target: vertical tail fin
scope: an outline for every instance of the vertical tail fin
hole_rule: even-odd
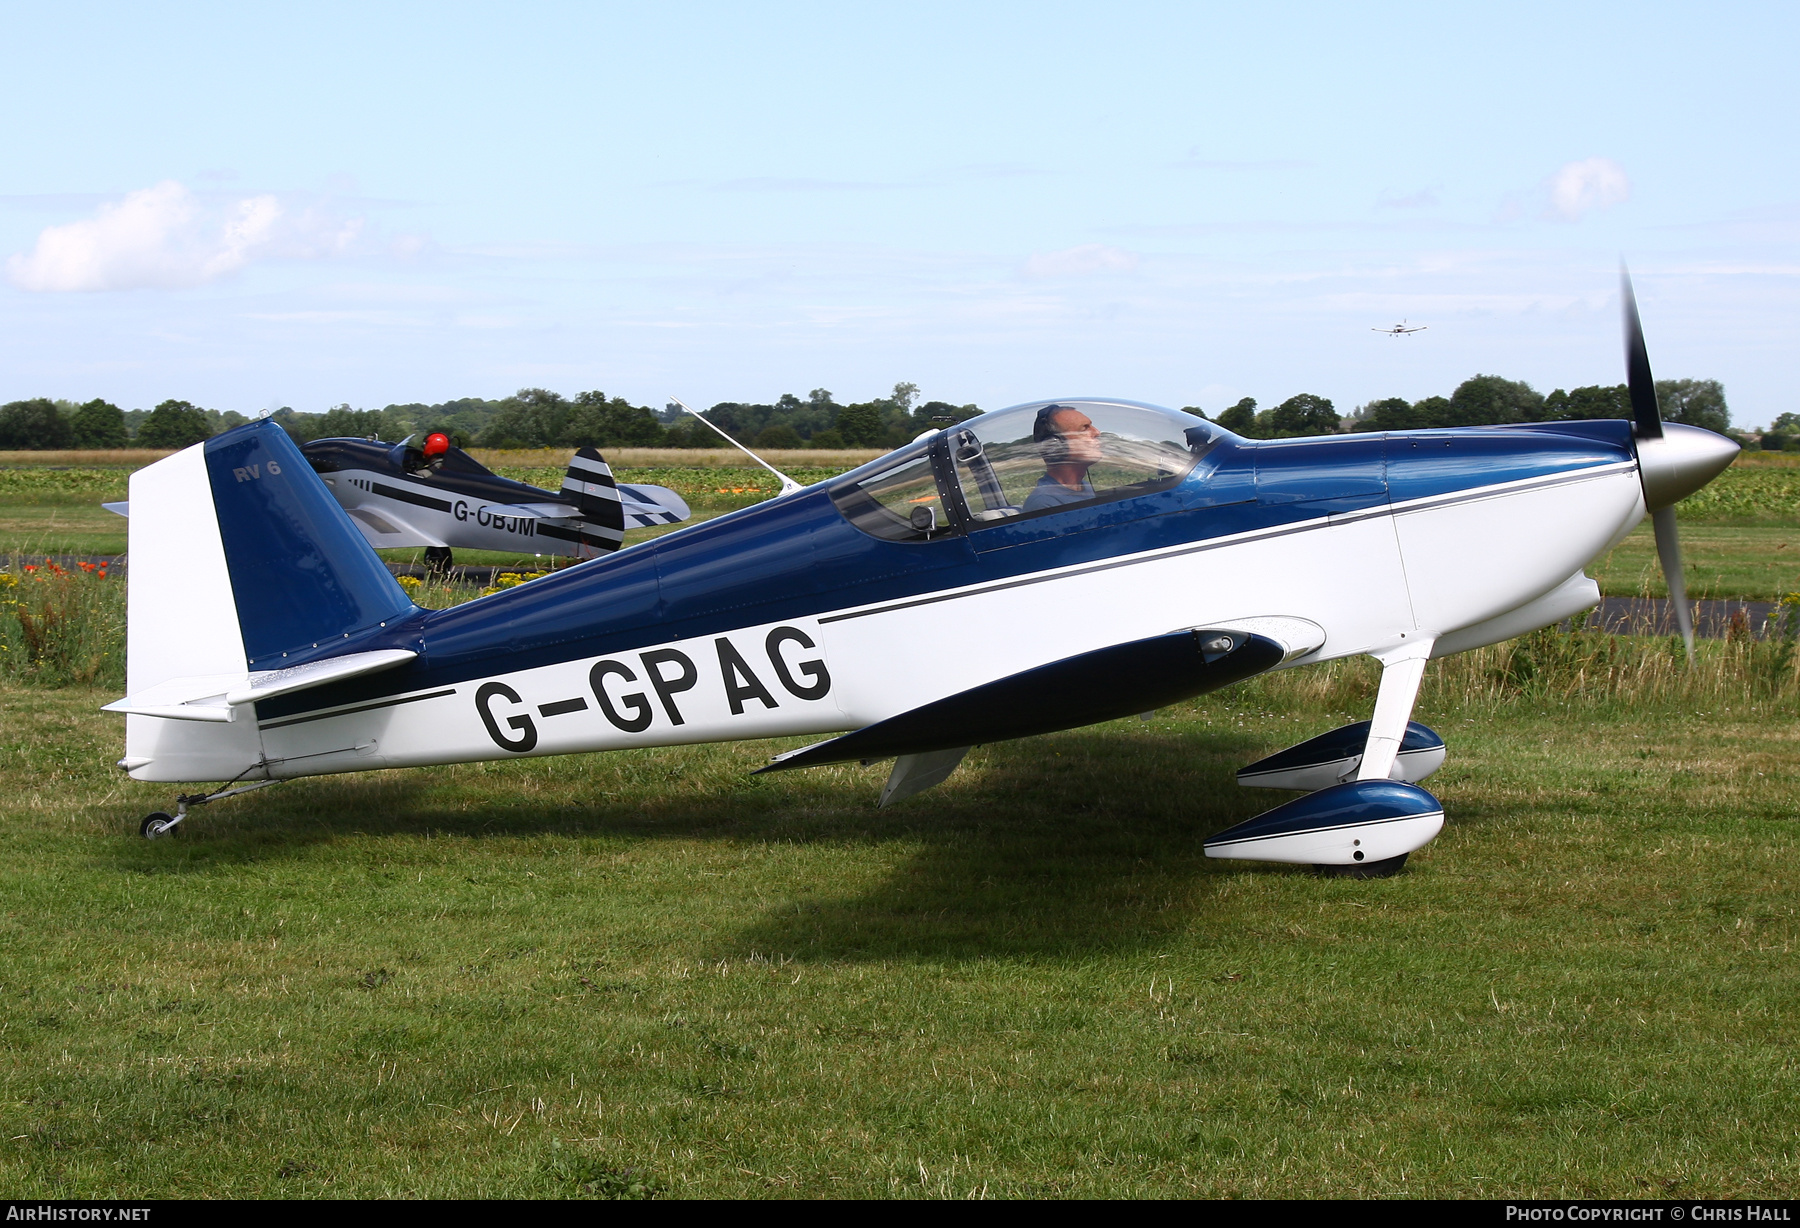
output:
[[[234,429],[140,470],[130,481],[127,659],[128,694],[177,706],[231,690],[252,674],[353,651],[415,608],[281,427],[261,421]],[[126,765],[137,778],[169,781],[226,779],[254,767],[262,756],[255,723],[225,717],[176,719],[134,713],[128,715]]]
[[[571,458],[561,492],[580,509],[583,518],[593,527],[593,532],[583,532],[583,557],[594,557],[598,552],[617,550],[624,542],[624,513],[616,483],[610,468],[596,449],[584,446]],[[590,542],[598,538],[597,549]]]

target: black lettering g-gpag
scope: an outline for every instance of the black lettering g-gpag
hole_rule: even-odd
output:
[[[477,710],[487,731],[496,744],[503,749],[519,753],[528,752],[536,746],[538,738],[535,726],[528,714],[523,713],[505,717],[507,726],[519,735],[515,738],[509,738],[501,730],[491,707],[492,701],[499,696],[515,704],[522,702],[520,695],[505,683],[489,682],[479,688],[475,697]]]
[[[781,652],[781,645],[791,641],[806,649],[813,649],[817,646],[806,633],[795,627],[784,626],[773,629],[768,635],[765,644],[768,656],[783,686],[796,697],[805,700],[816,700],[824,697],[830,691],[831,679],[823,660],[804,660],[795,662],[792,668],[812,680],[810,685],[798,684]]]
[[[715,640],[722,678],[731,714],[735,716],[743,714],[747,700],[755,699],[769,709],[778,708],[778,702],[752,671],[747,662],[728,638],[720,637]]]
[[[686,722],[672,699],[675,694],[692,689],[697,683],[698,673],[692,660],[684,653],[675,649],[660,649],[641,653],[640,660],[672,724],[679,725]],[[678,671],[673,677],[665,677],[661,668],[665,664],[675,665]]]
[[[617,676],[628,682],[637,682],[636,674],[623,663],[613,660],[601,660],[590,669],[590,686],[603,713],[610,723],[622,731],[635,733],[644,731],[652,723],[653,711],[646,695],[640,692],[620,696],[616,702],[630,714],[623,716],[605,689],[605,679],[609,676]]]

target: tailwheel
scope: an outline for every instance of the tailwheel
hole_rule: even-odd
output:
[[[155,812],[145,817],[140,826],[140,835],[147,839],[157,839],[167,835],[172,836],[177,829],[174,817],[165,812]]]
[[[1345,864],[1320,864],[1314,866],[1315,872],[1323,877],[1334,877],[1358,879],[1371,879],[1391,877],[1397,874],[1403,869],[1409,854],[1403,853],[1397,856],[1375,861]]]

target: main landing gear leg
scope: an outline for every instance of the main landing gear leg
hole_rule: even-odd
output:
[[[453,563],[452,549],[446,547],[427,547],[423,553],[427,574],[440,581],[446,581],[451,578]]]
[[[1385,658],[1369,734],[1355,780],[1384,780],[1389,778],[1410,721],[1432,642],[1427,639],[1405,650],[1405,656]],[[1315,864],[1315,871],[1322,876],[1367,879],[1388,877],[1399,873],[1405,865],[1408,853],[1376,861],[1359,861],[1346,864]]]
[[[140,824],[140,835],[151,840],[175,834],[177,828],[187,817],[191,806],[201,805],[265,787],[281,782],[277,780],[264,780],[232,788],[225,788],[209,793],[178,796],[175,815],[157,811],[145,817]]]

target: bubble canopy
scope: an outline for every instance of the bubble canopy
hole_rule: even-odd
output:
[[[984,414],[941,431],[846,474],[831,485],[832,496],[840,510],[861,530],[888,540],[925,542],[952,533],[975,531],[1003,521],[1048,515],[1084,504],[1129,498],[1167,488],[1182,480],[1202,455],[1230,433],[1192,414],[1139,403],[1081,398],[1033,402]]]

